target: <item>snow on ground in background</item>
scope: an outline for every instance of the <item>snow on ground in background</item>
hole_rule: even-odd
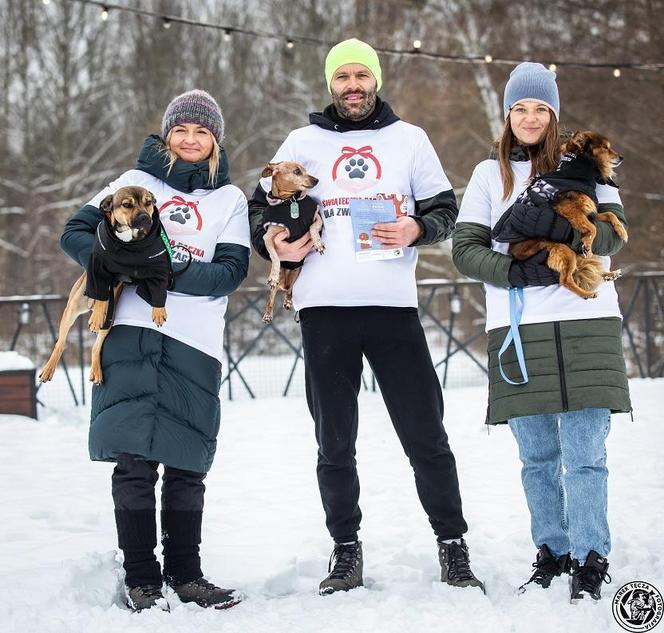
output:
[[[478,631],[507,632],[620,631],[611,614],[611,597],[623,583],[645,579],[664,591],[664,541],[661,528],[664,504],[664,427],[661,418],[663,380],[631,381],[635,423],[626,415],[614,416],[608,443],[610,521],[613,534],[613,551],[610,558],[613,583],[604,587],[604,600],[597,604],[569,605],[566,578],[558,578],[547,592],[538,589],[517,597],[515,589],[528,578],[534,554],[515,443],[507,427],[493,428],[489,435],[483,423],[486,399],[485,387],[446,390],[446,426],[457,460],[473,568],[487,583],[488,596],[472,589],[455,589],[441,585],[433,535],[416,495],[412,474],[378,394],[362,393],[358,456],[362,493],[365,588],[322,598],[317,595],[317,584],[325,574],[331,543],[327,535],[315,477],[316,450],[311,421],[301,398],[224,402],[219,452],[207,482],[202,558],[206,575],[220,584],[240,588],[247,600],[229,611],[212,611],[181,604],[170,594],[173,611],[132,614],[123,607],[121,564],[114,548],[116,543],[110,487],[111,464],[89,462],[87,454],[87,408],[72,408],[52,414],[43,409],[40,422],[17,416],[0,416],[0,569],[0,629],[5,633],[122,632],[197,633],[292,633]]]
[[[35,367],[31,360],[15,351],[0,351],[0,371],[30,370],[35,368]]]

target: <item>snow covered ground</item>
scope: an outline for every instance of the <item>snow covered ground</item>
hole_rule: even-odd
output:
[[[505,426],[487,432],[483,424],[486,395],[484,386],[446,390],[446,425],[458,462],[473,568],[486,581],[488,594],[441,585],[434,538],[417,498],[412,475],[378,394],[362,394],[358,460],[361,477],[366,588],[324,598],[317,596],[317,584],[325,574],[331,543],[326,533],[315,477],[315,445],[311,421],[302,397],[224,402],[220,450],[208,479],[204,523],[203,561],[205,573],[218,584],[240,588],[248,598],[229,611],[213,611],[179,603],[171,593],[172,612],[131,613],[123,607],[121,565],[114,548],[116,542],[110,488],[111,464],[91,463],[87,456],[87,408],[45,411],[39,422],[16,416],[0,416],[0,629],[3,633],[154,632],[292,633],[476,631],[508,632],[621,631],[611,615],[611,597],[623,583],[644,579],[664,591],[664,425],[661,418],[664,379],[631,381],[635,422],[625,415],[615,416],[608,442],[610,521],[613,533],[613,551],[610,558],[613,583],[604,588],[605,599],[598,604],[569,605],[565,578],[557,579],[549,591],[533,590],[519,597],[514,589],[527,579],[534,556],[515,443]]]

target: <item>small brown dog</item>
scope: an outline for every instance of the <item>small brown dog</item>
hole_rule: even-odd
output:
[[[580,255],[564,244],[535,238],[511,244],[508,252],[517,259],[524,260],[544,249],[549,253],[546,264],[561,275],[559,283],[582,298],[595,298],[597,289],[602,281],[617,279],[621,274],[620,270],[604,271],[599,257],[592,254],[592,245],[596,235],[596,228],[589,218],[610,223],[613,229],[625,243],[629,238],[623,225],[613,212],[598,213],[596,203],[588,194],[578,190],[565,190],[564,185],[561,192],[553,194],[553,207],[556,212],[568,220],[572,227],[581,234],[582,251]],[[538,177],[527,191],[536,185],[541,193],[550,197],[552,193],[550,187],[554,188],[564,181],[564,173],[574,174],[575,181],[583,177],[574,171],[578,162],[585,176],[590,174],[587,185],[593,191],[596,182],[612,183],[613,168],[618,166],[623,159],[612,149],[609,140],[593,131],[582,131],[574,134],[561,148],[562,158],[561,165],[565,164],[565,168]]]
[[[283,161],[276,163],[270,163],[263,169],[261,177],[272,177],[271,191],[267,195],[268,204],[263,215],[263,226],[267,229],[263,238],[272,263],[267,283],[271,290],[264,310],[263,321],[269,324],[272,320],[276,293],[280,289],[286,292],[283,305],[288,311],[292,306],[292,290],[304,260],[297,262],[281,262],[275,248],[274,237],[286,230],[288,242],[295,241],[307,233],[311,236],[315,250],[322,255],[325,247],[320,235],[322,223],[318,205],[310,198],[306,197],[306,191],[317,185],[318,179],[308,174],[303,166],[294,161]]]
[[[96,229],[95,244],[88,268],[76,281],[71,291],[59,325],[58,336],[54,349],[39,375],[42,382],[51,380],[65,348],[68,332],[78,317],[88,311],[93,310],[88,323],[91,330],[98,333],[92,352],[90,380],[96,384],[102,383],[101,352],[103,343],[110,330],[109,302],[116,305],[123,287],[123,282],[137,282],[138,294],[152,305],[152,320],[158,326],[163,325],[167,317],[165,308],[166,292],[170,278],[170,259],[162,236],[161,225],[154,195],[143,187],[127,186],[104,198],[99,207],[105,216]],[[144,260],[149,260],[148,271],[128,276],[123,266],[133,269]],[[124,257],[130,262],[101,262],[100,254],[108,254]],[[90,296],[106,296],[108,299],[94,299]],[[150,279],[150,285],[140,285]]]

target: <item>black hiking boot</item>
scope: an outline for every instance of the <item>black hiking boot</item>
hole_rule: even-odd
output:
[[[167,612],[170,612],[170,607],[161,590],[161,586],[153,585],[144,585],[128,589],[127,596],[127,605],[132,611],[137,612],[155,607]]]
[[[338,591],[347,591],[363,585],[363,566],[362,545],[360,541],[347,544],[335,544],[334,549],[331,555],[328,568],[329,574],[319,585],[319,595],[328,595]]]
[[[575,603],[587,596],[596,601],[600,600],[602,584],[604,582],[608,584],[612,581],[608,571],[609,564],[606,559],[591,549],[584,564],[580,565],[578,560],[573,560],[570,582],[570,592],[571,602]]]
[[[241,602],[241,597],[235,590],[220,588],[202,577],[195,580],[172,586],[174,591],[183,603],[188,603],[193,602],[202,607],[213,607],[216,609],[226,609],[234,606]]]
[[[571,558],[569,553],[557,558],[554,557],[546,544],[540,547],[536,556],[536,561],[531,565],[535,570],[528,581],[519,587],[518,592],[521,594],[525,593],[528,584],[533,583],[545,589],[549,587],[554,577],[560,576],[563,573],[569,573],[571,568]]]
[[[469,554],[467,546],[463,538],[460,538],[461,543],[452,542],[450,543],[438,542],[439,556],[439,560],[441,567],[441,581],[450,585],[460,587],[478,587],[485,593],[484,584],[478,579],[474,575],[470,567]]]

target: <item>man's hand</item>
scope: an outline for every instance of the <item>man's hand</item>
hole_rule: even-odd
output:
[[[373,225],[372,234],[373,238],[378,240],[384,248],[397,248],[409,246],[421,236],[422,231],[420,226],[416,220],[409,216],[400,216],[395,223],[385,223]]]
[[[299,262],[305,258],[313,248],[313,243],[308,232],[300,238],[291,243],[286,242],[287,236],[287,231],[282,231],[274,237],[274,243],[276,251],[281,261],[294,262]]]

